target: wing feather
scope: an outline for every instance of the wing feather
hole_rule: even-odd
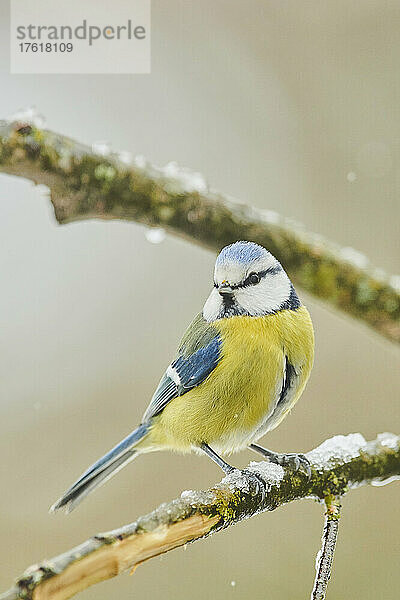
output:
[[[161,380],[143,417],[144,423],[162,412],[166,405],[175,398],[184,394],[200,384],[207,378],[217,365],[221,357],[222,340],[217,330],[203,319],[202,315],[198,315],[189,327],[181,341],[177,356],[167,369]]]

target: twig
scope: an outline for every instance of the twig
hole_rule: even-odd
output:
[[[214,250],[220,250],[223,245],[239,239],[252,240],[265,246],[282,262],[295,284],[334,307],[361,320],[392,341],[400,342],[400,294],[398,277],[389,277],[381,271],[371,267],[367,258],[351,248],[342,248],[314,234],[307,232],[300,226],[272,211],[260,210],[234,201],[209,189],[200,175],[178,168],[172,163],[163,169],[157,169],[142,159],[126,164],[126,156],[117,153],[104,155],[106,148],[97,148],[97,153],[90,148],[63,136],[44,130],[40,130],[26,123],[2,121],[0,125],[0,171],[29,179],[49,187],[56,218],[60,224],[90,218],[133,220],[149,226],[160,226],[175,234]]]
[[[311,596],[311,600],[325,600],[327,587],[331,576],[331,572],[334,554],[336,546],[341,508],[340,498],[332,496],[328,496],[325,500],[326,506],[325,520],[322,540],[322,546],[317,556],[316,567],[316,575],[313,590]]]
[[[322,501],[329,495],[340,497],[351,488],[374,482],[384,483],[400,477],[400,436],[386,433],[378,436],[376,440],[367,443],[359,433],[331,438],[307,454],[312,467],[312,474],[310,480],[303,473],[294,473],[277,465],[263,462],[251,464],[245,472],[236,471],[207,492],[185,491],[180,498],[164,504],[154,511],[131,524],[110,532],[97,535],[64,554],[31,567],[17,581],[16,585],[2,596],[0,600],[65,600],[93,584],[112,577],[151,558],[230,526],[263,511],[271,511],[289,502],[304,498],[316,498]]]

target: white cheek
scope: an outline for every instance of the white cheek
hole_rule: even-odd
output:
[[[222,307],[222,299],[218,291],[214,288],[211,292],[204,306],[203,311],[203,316],[206,321],[210,322],[216,320],[219,314]]]
[[[259,284],[257,286],[245,288],[242,290],[237,291],[236,296],[237,302],[241,308],[242,308],[249,314],[253,316],[261,315],[268,311],[266,297],[264,290],[260,289]]]
[[[278,310],[283,303],[289,298],[291,289],[289,280],[286,274],[283,272],[276,275],[268,276],[255,286],[250,286],[237,291],[236,296],[238,304],[252,316],[259,316],[266,313]]]

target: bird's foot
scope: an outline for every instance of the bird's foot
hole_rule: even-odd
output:
[[[309,479],[311,476],[311,466],[309,461],[305,455],[300,453],[284,453],[282,454],[276,454],[274,458],[270,460],[275,463],[288,468],[296,472],[299,471],[305,474]]]
[[[309,461],[305,455],[300,453],[277,453],[273,452],[255,444],[251,444],[250,448],[267,458],[271,462],[279,465],[285,468],[287,468],[295,472],[303,472],[309,479],[311,476],[311,466]]]

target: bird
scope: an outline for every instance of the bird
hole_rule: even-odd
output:
[[[196,316],[184,334],[174,359],[165,371],[138,427],[84,472],[49,510],[70,512],[90,493],[108,480],[133,459],[145,453],[162,450],[170,450],[185,453],[194,452],[209,456],[227,475],[235,469],[223,457],[248,448],[257,452],[272,462],[310,475],[310,465],[305,455],[294,453],[277,453],[256,444],[261,437],[278,426],[299,399],[309,378],[314,358],[314,333],[310,314],[300,300],[290,279],[279,261],[264,246],[248,241],[238,241],[224,247],[217,257],[214,270],[214,284],[201,312]]]

